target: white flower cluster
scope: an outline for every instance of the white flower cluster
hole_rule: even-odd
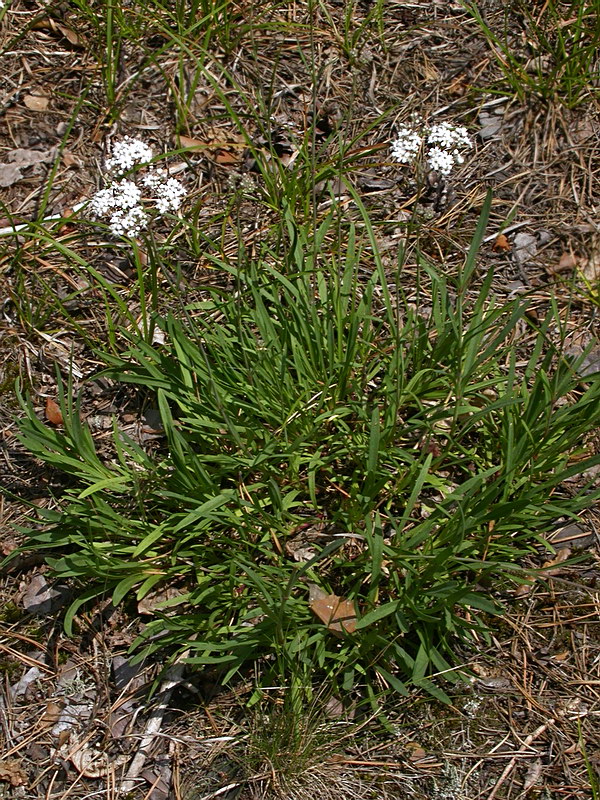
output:
[[[165,170],[156,170],[148,173],[143,180],[144,185],[159,192],[155,202],[155,206],[160,215],[170,211],[176,211],[178,210],[185,195],[185,190],[182,184],[175,179],[169,177]]]
[[[109,226],[113,235],[134,238],[148,226],[152,210],[156,218],[170,211],[176,212],[180,207],[186,192],[184,187],[179,181],[170,177],[166,169],[157,169],[147,166],[151,160],[153,155],[151,148],[141,140],[126,137],[121,141],[115,144],[111,156],[104,162],[109,182],[107,187],[98,191],[90,201],[90,208],[95,217],[109,217]],[[122,176],[138,164],[144,168],[139,184],[134,181],[138,173],[133,176],[134,180],[126,179]]]
[[[409,164],[413,163],[421,151],[425,152],[429,169],[436,171],[445,176],[449,175],[455,165],[463,163],[464,159],[461,150],[472,147],[472,141],[465,127],[453,125],[447,122],[441,122],[419,131],[412,127],[404,125],[399,129],[396,139],[391,142],[391,155],[393,159],[401,163]]]
[[[116,174],[123,174],[132,168],[137,164],[144,164],[150,162],[153,156],[152,149],[141,140],[135,139],[126,135],[124,139],[114,145],[111,157],[106,160],[105,165],[107,170]]]
[[[422,145],[422,137],[414,130],[404,125],[399,128],[396,139],[391,143],[391,150],[392,158],[401,163],[412,163],[416,157]]]

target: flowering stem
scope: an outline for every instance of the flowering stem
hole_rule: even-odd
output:
[[[140,247],[139,239],[132,239],[132,246],[137,275],[137,281],[139,293],[141,322],[143,339],[147,342],[151,342],[150,321],[148,315],[148,301],[144,277],[144,272],[147,261],[147,255],[145,250]],[[155,293],[153,292],[153,300],[155,300]]]

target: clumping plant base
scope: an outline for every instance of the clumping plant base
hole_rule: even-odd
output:
[[[312,245],[290,219],[295,268],[282,273],[261,262],[238,274],[238,291],[232,297],[215,290],[196,316],[154,318],[161,344],[127,331],[128,347],[120,356],[106,355],[106,375],[149,392],[159,409],[164,436],[161,448],[151,455],[114,427],[112,459],[101,458],[69,392],[61,397],[62,432],[43,424],[26,402],[20,437],[32,454],[75,478],[58,510],[41,512],[46,525],[28,530],[26,547],[44,550],[56,576],[82,581],[82,591],[65,616],[68,631],[84,603],[110,592],[114,605],[170,586],[172,598],[160,603],[134,647],[141,654],[180,655],[193,664],[218,666],[226,682],[248,663],[263,657],[262,681],[296,681],[307,687],[318,676],[345,694],[361,690],[374,696],[386,687],[405,694],[410,683],[447,700],[432,672],[453,681],[453,642],[486,637],[486,617],[499,612],[503,591],[528,578],[517,562],[544,543],[542,534],[598,499],[588,480],[565,492],[561,486],[599,462],[582,444],[600,420],[600,380],[577,377],[577,366],[548,344],[545,332],[555,319],[551,309],[523,366],[513,338],[516,325],[527,325],[526,305],[519,299],[498,308],[490,292],[491,272],[470,307],[464,303],[489,209],[489,197],[464,267],[451,286],[435,268],[425,265],[422,280],[428,280],[434,304],[426,316],[391,295],[383,271],[359,282],[360,249],[347,250],[339,275],[304,269]],[[315,605],[314,596],[331,609],[330,617]],[[319,231],[336,228],[333,213]]]

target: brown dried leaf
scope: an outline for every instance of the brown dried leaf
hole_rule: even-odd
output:
[[[356,625],[356,614],[353,602],[333,594],[327,594],[314,584],[309,584],[309,605],[312,612],[336,635],[341,636],[343,632],[354,633]]]
[[[58,749],[60,749],[67,745],[70,739],[71,735],[71,729],[62,729],[58,734],[57,741],[57,745]]]
[[[543,571],[542,577],[549,576],[554,576],[560,574],[563,570],[558,566],[567,560],[568,560],[571,555],[571,548],[567,547],[558,549],[554,558],[544,563],[542,567]]]
[[[47,110],[49,103],[49,98],[45,96],[37,95],[25,95],[23,99],[24,105],[30,110],[39,111],[43,111]]]
[[[467,91],[470,85],[468,79],[467,73],[461,73],[450,83],[446,90],[452,97],[462,97]]]
[[[570,271],[576,267],[578,263],[577,257],[572,253],[563,253],[558,263],[551,271],[552,274]]]
[[[215,157],[215,162],[222,166],[231,166],[235,165],[239,162],[240,158],[240,154],[226,150],[219,150]]]
[[[23,177],[20,166],[15,164],[0,164],[0,187],[5,188],[10,186],[19,181]]]
[[[52,398],[47,398],[46,403],[45,410],[45,414],[48,421],[55,425],[59,425],[63,424],[63,420],[62,415],[60,408],[56,402]]]
[[[427,757],[427,753],[423,747],[417,742],[413,741],[408,741],[405,746],[410,752],[409,757],[409,761],[414,762],[423,760]]]
[[[208,146],[208,142],[197,139],[184,136],[179,136],[179,143],[181,147],[187,148],[191,148],[206,149]]]
[[[529,767],[525,776],[523,788],[524,793],[528,792],[534,785],[538,784],[542,775],[542,764],[541,759],[535,759]]]
[[[81,38],[75,31],[68,27],[62,24],[56,23],[56,27],[60,32],[69,42],[69,43],[75,47],[83,47],[83,42]]]
[[[79,47],[83,46],[83,42],[77,33],[70,28],[50,17],[42,17],[33,23],[33,30],[48,30],[55,34],[59,33],[63,36],[74,46]]]
[[[63,151],[62,158],[63,164],[67,167],[75,166],[76,167],[80,166],[80,162],[78,158],[68,151]]]
[[[492,248],[493,252],[507,252],[511,250],[511,245],[507,238],[505,234],[499,234],[496,239],[494,243]]]
[[[533,584],[521,584],[514,592],[514,598],[522,598],[528,596],[531,592]]]
[[[28,779],[26,774],[21,767],[21,762],[16,759],[5,759],[0,762],[0,781],[6,782],[15,787],[22,786],[28,783]]]
[[[550,657],[552,661],[561,663],[567,660],[571,654],[569,651],[564,651],[554,654]]]
[[[64,706],[64,702],[58,703],[51,699],[46,705],[46,709],[39,721],[41,727],[53,727],[59,719]]]
[[[15,550],[18,546],[17,542],[15,537],[7,534],[0,542],[0,554],[3,556],[7,556]]]

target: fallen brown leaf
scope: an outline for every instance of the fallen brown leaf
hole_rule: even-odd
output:
[[[25,785],[28,781],[27,774],[22,770],[20,762],[16,759],[5,759],[0,762],[0,781],[9,783],[11,786],[16,787]]]
[[[62,158],[63,164],[67,167],[75,166],[79,166],[80,162],[78,158],[68,151],[63,151]]]
[[[39,721],[42,727],[52,727],[58,720],[64,707],[64,700],[60,703],[50,700],[46,705],[46,709]]]
[[[216,153],[215,159],[216,163],[222,166],[231,166],[235,165],[239,162],[240,154],[232,152],[225,150],[221,150]]]
[[[413,741],[408,741],[405,746],[410,752],[409,757],[409,761],[414,762],[419,761],[427,757],[427,753],[423,747],[417,742]]]
[[[55,425],[59,425],[63,424],[63,419],[62,414],[60,408],[56,402],[52,398],[47,398],[46,403],[45,410],[45,414],[48,421]]]
[[[208,147],[208,143],[204,141],[197,139],[184,136],[178,136],[180,146],[186,148],[192,148],[205,149]]]
[[[45,96],[37,95],[25,95],[23,99],[24,104],[28,109],[36,111],[45,111],[48,107],[49,102],[49,98]]]
[[[563,253],[558,262],[558,264],[551,264],[545,268],[549,275],[557,275],[562,272],[571,272],[577,265],[577,257],[571,253]]]
[[[62,24],[56,23],[57,28],[63,36],[67,39],[69,43],[75,47],[83,47],[83,42],[81,38],[75,31],[68,27]]]
[[[339,636],[345,633],[354,633],[356,625],[356,614],[353,602],[333,594],[327,594],[314,584],[309,584],[309,606],[311,610],[327,627],[330,631]]]
[[[34,30],[39,30],[50,31],[55,34],[59,34],[63,36],[74,46],[79,47],[84,46],[81,38],[74,30],[50,17],[43,17],[34,22],[33,27]]]
[[[514,598],[522,598],[528,596],[531,592],[533,584],[521,584],[514,592]]]
[[[565,562],[571,555],[572,550],[568,547],[565,547],[558,549],[554,558],[544,563],[542,567],[543,572],[542,577],[549,576],[554,576],[560,574],[562,570],[559,565]]]
[[[571,652],[567,651],[562,651],[564,652],[557,653],[551,656],[551,660],[553,661],[560,662],[566,661],[569,657]]]
[[[499,234],[494,243],[492,247],[493,252],[507,252],[511,250],[511,245],[507,238],[505,234]]]

